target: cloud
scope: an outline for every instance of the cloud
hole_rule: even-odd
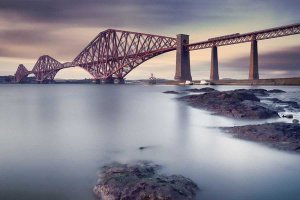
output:
[[[293,46],[295,47],[286,48],[268,52],[267,53],[259,54],[259,69],[262,75],[269,78],[273,77],[277,75],[283,77],[293,77],[300,76],[300,46]],[[236,59],[231,60],[223,64],[225,69],[231,71],[243,71],[248,70],[250,56],[244,56]]]
[[[0,56],[0,66],[3,62],[1,60],[5,57],[35,59],[44,54],[47,54],[62,62],[72,60],[99,32],[109,28],[114,28],[172,36],[180,32],[190,34],[192,39],[196,37],[196,41],[202,40],[197,37],[211,37],[212,34],[219,35],[234,32],[237,27],[247,31],[252,31],[261,28],[265,28],[287,23],[294,23],[300,16],[299,11],[300,1],[296,0],[288,0],[284,1],[276,0],[269,0],[265,1],[257,0],[217,0],[211,1],[195,0],[85,0],[0,0]],[[261,62],[266,62],[262,56]],[[266,60],[273,60],[269,56]],[[267,64],[272,65],[271,61]]]
[[[236,21],[251,17],[258,11],[267,9],[276,12],[282,10],[283,5],[285,8],[285,14],[298,15],[298,10],[294,8],[300,5],[299,1],[291,0],[282,1],[272,0],[262,2],[258,0],[243,0],[239,1],[231,0],[198,1],[192,0],[150,0],[93,0],[4,0],[0,0],[0,11],[3,13],[12,13],[26,18],[30,21],[75,24],[83,26],[112,26],[151,27],[179,25],[196,22],[201,23],[217,22],[227,20]]]

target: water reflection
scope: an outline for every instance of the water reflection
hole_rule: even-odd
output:
[[[124,162],[142,159],[151,160],[165,166],[162,172],[181,174],[191,178],[197,182],[202,190],[198,199],[296,199],[300,194],[300,160],[299,155],[278,151],[255,143],[235,139],[219,131],[217,127],[239,125],[253,123],[253,121],[235,120],[219,116],[211,115],[206,111],[192,108],[175,100],[176,95],[167,95],[160,92],[167,90],[179,90],[175,87],[144,86],[88,85],[0,85],[0,199],[56,199],[60,200],[73,199],[94,199],[91,189],[96,179],[96,173],[99,167],[109,161],[119,161]],[[287,87],[283,89],[291,92],[286,95],[290,98],[299,99],[299,88]],[[219,90],[227,90],[235,87],[217,86]],[[151,146],[151,148],[141,151],[137,149],[141,146]],[[256,121],[262,123],[266,121]]]

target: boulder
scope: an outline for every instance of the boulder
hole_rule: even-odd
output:
[[[180,175],[173,175],[169,176],[158,174],[158,170],[162,167],[158,165],[144,161],[132,164],[128,164],[112,163],[103,167],[99,174],[98,184],[93,189],[95,195],[102,200],[190,200],[194,199],[199,189],[197,185],[191,180]]]
[[[297,119],[293,119],[292,123],[297,124],[299,123],[299,120]]]
[[[287,114],[282,116],[284,118],[292,119],[293,117],[293,115],[291,114]]]

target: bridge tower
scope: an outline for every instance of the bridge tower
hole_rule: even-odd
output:
[[[257,40],[255,39],[254,38],[251,42],[251,47],[250,60],[249,75],[249,79],[251,80],[255,80],[259,79],[258,64],[258,53]]]
[[[210,75],[210,79],[211,81],[218,80],[219,80],[218,65],[218,51],[217,46],[213,46],[211,52],[211,64]]]
[[[189,44],[189,36],[187,35],[182,34],[178,34],[177,37],[176,57],[176,71],[174,79],[177,80],[181,81],[185,81],[187,80],[192,81],[192,78],[190,68],[190,53],[188,48],[189,47],[185,46]]]

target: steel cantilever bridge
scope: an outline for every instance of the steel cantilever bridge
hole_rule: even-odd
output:
[[[30,74],[34,74],[38,82],[46,82],[54,80],[56,73],[62,69],[79,66],[84,69],[92,75],[97,80],[102,82],[111,83],[115,81],[124,82],[124,77],[132,70],[144,62],[154,57],[164,53],[176,50],[176,68],[175,79],[181,81],[192,80],[190,69],[190,51],[208,48],[212,48],[211,61],[211,70],[210,79],[213,81],[219,79],[218,66],[218,59],[217,48],[220,46],[231,45],[240,43],[251,42],[251,46],[249,72],[249,79],[259,79],[258,68],[258,58],[257,41],[262,40],[298,34],[300,34],[300,24],[294,24],[285,26],[242,34],[238,33],[209,39],[205,41],[189,44],[189,35],[180,34],[175,38],[149,34],[110,29],[99,33],[83,50],[72,62],[62,63],[47,55],[41,56],[36,63],[31,71],[27,70],[23,64],[20,64],[15,74],[15,81],[19,83]]]

